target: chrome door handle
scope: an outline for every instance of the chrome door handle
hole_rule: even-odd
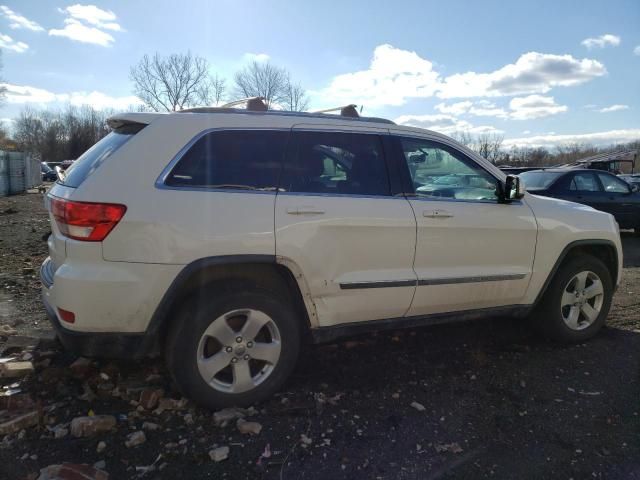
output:
[[[317,215],[324,214],[325,211],[316,207],[310,206],[302,206],[298,207],[293,207],[287,208],[287,213],[293,215]]]
[[[429,218],[449,218],[453,217],[453,214],[445,210],[427,210],[423,211],[423,216]]]

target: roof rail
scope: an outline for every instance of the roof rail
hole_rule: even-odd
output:
[[[264,112],[268,111],[268,107],[263,97],[249,97],[230,102],[221,106],[210,107],[212,106],[204,107],[194,107],[181,110],[177,113],[183,113],[187,112],[192,113],[218,113],[232,110],[239,106],[245,105],[245,109],[238,109],[238,111],[242,110],[260,112]]]
[[[321,110],[312,112],[313,113],[328,113],[332,112],[339,111],[341,116],[356,118],[360,117],[359,113],[358,113],[356,104],[350,104],[344,106]]]
[[[219,108],[232,108],[240,106],[244,104],[247,110],[254,111],[268,111],[268,106],[265,101],[265,97],[248,97],[246,98],[240,99],[224,104]]]

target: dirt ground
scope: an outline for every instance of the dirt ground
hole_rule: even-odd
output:
[[[18,334],[0,336],[0,357],[11,355],[18,346],[40,336],[44,340],[31,352],[37,371],[24,379],[0,381],[0,396],[12,384],[40,404],[41,424],[0,439],[0,479],[36,478],[40,468],[64,462],[97,464],[114,479],[139,478],[321,479],[554,478],[640,478],[640,239],[624,233],[625,263],[623,282],[616,295],[607,326],[597,338],[583,345],[561,346],[537,338],[520,322],[504,319],[362,336],[335,344],[307,347],[293,377],[284,390],[247,419],[263,425],[259,435],[242,435],[234,424],[216,427],[213,414],[188,404],[183,409],[147,410],[125,395],[115,396],[136,382],[162,387],[167,397],[178,398],[160,360],[140,362],[95,362],[82,372],[72,371],[68,366],[76,359],[51,341],[50,331],[39,297],[38,267],[46,255],[45,236],[49,228],[40,193],[0,199],[0,324],[14,327]],[[114,415],[118,421],[114,430],[87,438],[55,437],[54,426],[67,427],[72,418],[93,413]],[[142,429],[143,422],[157,423],[158,430],[145,429],[146,442],[136,447],[124,446],[128,434]],[[229,458],[217,464],[209,458],[208,451],[222,445],[230,447]],[[107,446],[98,454],[99,441]],[[424,409],[410,406],[417,401]]]

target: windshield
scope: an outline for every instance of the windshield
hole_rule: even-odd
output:
[[[545,189],[549,187],[561,174],[561,172],[533,171],[523,172],[519,176],[524,182],[528,190],[529,189]]]
[[[94,145],[68,167],[63,173],[59,181],[63,185],[76,188],[102,164],[102,163],[146,125],[139,124],[131,124],[119,128],[113,131]]]

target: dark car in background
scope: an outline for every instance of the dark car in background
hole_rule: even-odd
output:
[[[53,169],[45,162],[41,162],[41,178],[43,182],[55,182],[57,179],[57,175],[54,169]]]
[[[640,189],[640,174],[622,174],[617,176],[622,179],[626,182],[633,187],[633,185],[637,185]]]
[[[583,169],[568,169],[549,169],[524,172],[518,175],[524,182],[528,191],[533,194],[553,197],[587,205],[599,210],[613,214],[621,229],[635,229],[636,233],[640,233],[640,195],[638,186],[632,186],[615,175],[604,171]]]

